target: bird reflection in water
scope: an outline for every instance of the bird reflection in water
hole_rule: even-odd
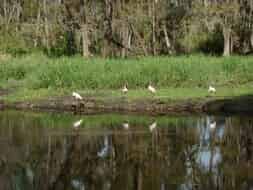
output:
[[[109,151],[109,143],[108,136],[104,136],[104,144],[102,149],[97,153],[98,157],[103,158],[104,158],[108,155]]]

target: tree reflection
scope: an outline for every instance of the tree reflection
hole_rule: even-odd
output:
[[[121,189],[126,190],[157,189],[161,190],[178,189],[249,189],[253,187],[252,153],[253,123],[252,119],[247,117],[217,117],[188,118],[180,118],[177,122],[161,125],[157,117],[155,130],[151,132],[148,123],[138,124],[131,123],[131,128],[125,130],[120,122],[114,126],[103,126],[103,133],[97,133],[100,129],[94,131],[66,129],[63,134],[60,128],[56,130],[44,125],[32,117],[21,122],[14,122],[13,118],[0,117],[1,158],[0,163],[0,189],[50,189],[99,190]],[[211,122],[216,122],[215,128],[209,126]],[[30,127],[21,127],[26,125]]]

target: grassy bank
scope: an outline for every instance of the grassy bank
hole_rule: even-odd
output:
[[[15,93],[9,95],[7,99],[12,100],[21,99],[30,99],[67,94],[73,90],[76,90],[90,96],[105,97],[121,97],[122,95],[119,90],[126,82],[131,90],[127,96],[130,98],[147,97],[153,97],[144,90],[150,80],[159,90],[155,97],[160,98],[180,98],[178,99],[188,98],[203,97],[208,95],[207,90],[208,85],[213,84],[218,90],[217,96],[232,96],[253,93],[252,87],[253,77],[253,57],[245,57],[235,56],[227,58],[219,57],[211,57],[198,55],[192,56],[170,57],[154,57],[123,59],[108,59],[94,58],[86,60],[80,57],[74,57],[50,58],[37,54],[28,56],[16,58],[11,58],[0,62],[0,87],[10,89],[15,89]]]

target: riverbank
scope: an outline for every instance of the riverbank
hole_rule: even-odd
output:
[[[40,93],[40,98],[30,99],[31,100],[25,99],[17,101],[11,99],[12,97],[17,98],[15,95],[8,95],[0,101],[0,109],[10,109],[21,110],[42,111],[69,112],[83,114],[113,113],[131,113],[138,114],[159,115],[182,114],[224,114],[238,114],[245,113],[249,114],[253,113],[253,96],[242,94],[239,96],[218,96],[218,94],[198,97],[191,96],[186,94],[184,98],[153,95],[155,96],[148,95],[140,97],[141,96],[136,97],[132,95],[117,95],[117,92],[110,96],[106,96],[101,92],[100,96],[93,94],[95,92],[87,92],[87,94],[81,93],[83,97],[83,100],[76,100],[71,95],[54,97],[42,97]]]
[[[201,112],[208,111],[203,108],[211,101],[224,100],[230,100],[239,97],[253,94],[253,64],[252,66],[253,57],[241,57],[237,56],[226,58],[203,56],[161,57],[154,57],[123,59],[109,59],[93,58],[85,60],[80,57],[73,57],[51,58],[41,55],[31,55],[27,56],[7,59],[1,62],[0,73],[0,95],[1,107],[24,108],[53,109],[84,112],[87,110],[99,111],[146,112],[154,112],[158,114],[164,114],[168,112]],[[77,102],[70,96],[73,91],[80,93],[84,98],[84,102]],[[149,93],[146,88],[150,81],[157,89],[157,93],[153,94]],[[129,92],[125,95],[120,90],[124,84],[128,84]],[[208,93],[208,85],[215,86],[217,93]]]

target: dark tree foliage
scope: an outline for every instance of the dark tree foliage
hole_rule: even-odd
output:
[[[110,56],[119,56],[124,57],[128,56],[149,55],[167,55],[183,53],[201,52],[205,53],[229,55],[233,53],[246,54],[252,51],[253,47],[253,0],[247,0],[139,0],[30,0],[2,0],[0,7],[0,52],[16,54],[21,53],[28,53],[37,49],[42,50],[51,55],[72,55],[80,53],[85,57],[94,55],[107,57]]]

